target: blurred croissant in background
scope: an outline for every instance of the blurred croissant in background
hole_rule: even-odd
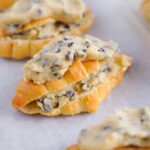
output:
[[[10,7],[16,0],[0,0],[0,11],[4,11],[3,10]]]

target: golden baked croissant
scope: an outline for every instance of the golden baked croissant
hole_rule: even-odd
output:
[[[72,115],[84,112],[94,112],[98,109],[99,103],[105,99],[110,92],[121,80],[125,72],[131,65],[131,58],[125,55],[120,54],[116,52],[117,48],[114,44],[107,42],[102,41],[90,36],[77,37],[73,36],[68,36],[57,40],[51,44],[51,43],[43,48],[41,52],[33,57],[30,61],[25,64],[24,69],[24,80],[21,80],[17,86],[16,95],[13,100],[13,106],[27,114],[40,114],[48,116],[67,115]]]
[[[74,22],[69,23],[65,16],[60,17],[60,15],[54,14],[50,16],[49,17],[47,13],[46,15],[44,9],[48,8],[44,5],[49,0],[43,0],[39,3],[44,3],[43,5],[39,5],[37,1],[31,3],[30,1],[21,0],[16,2],[9,11],[1,12],[0,20],[1,24],[0,27],[0,56],[3,57],[11,58],[16,59],[21,59],[33,56],[35,54],[46,44],[54,40],[60,36],[67,35],[80,35],[88,30],[92,24],[93,20],[93,16],[91,10],[83,7],[85,9],[82,15],[84,17],[78,18],[74,18],[77,19],[72,21]],[[19,3],[18,5],[19,2],[21,6],[21,2],[25,2],[23,4],[28,2],[31,6],[31,10],[26,13],[22,15],[25,17],[22,17],[20,12],[24,9],[25,5],[19,7],[18,9]],[[37,19],[35,13],[40,11],[41,12]],[[14,13],[17,8],[20,14],[18,15]],[[78,0],[79,5],[83,1],[79,0]],[[59,18],[66,19],[64,22]],[[48,2],[53,2],[53,0],[52,0]],[[70,14],[73,16],[75,16],[74,14]],[[71,0],[70,3],[72,2],[73,4],[73,1]],[[35,6],[32,8],[33,4]],[[36,6],[37,4],[37,10],[36,8],[35,10]],[[41,7],[39,11],[39,6]],[[65,15],[70,15],[69,13]],[[76,7],[73,8],[76,9]],[[65,3],[67,2],[66,0]],[[58,11],[59,13],[59,8]],[[43,15],[42,13],[43,10]]]
[[[81,131],[79,137],[78,141],[78,145],[74,145],[68,148],[67,150],[150,150],[150,119],[149,121],[150,115],[150,110],[149,108],[145,108],[133,109],[126,108],[114,113],[114,114],[104,120],[101,124],[90,127]]]

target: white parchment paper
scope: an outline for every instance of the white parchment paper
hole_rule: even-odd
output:
[[[98,112],[91,114],[84,114],[71,117],[61,117],[51,118],[39,116],[28,116],[14,109],[11,105],[11,100],[15,93],[15,90],[18,80],[22,78],[22,67],[26,60],[22,61],[16,61],[0,58],[0,150],[65,150],[66,147],[77,142],[77,137],[81,129],[93,124],[99,123],[102,119],[115,110],[125,107],[137,107],[150,106],[150,33],[146,28],[144,19],[140,19],[137,4],[138,1],[134,0],[136,9],[128,1],[118,0],[86,0],[87,5],[92,8],[95,15],[95,22],[89,33],[105,40],[110,40],[112,39],[119,44],[119,46],[123,53],[127,53],[133,57],[133,67],[128,72],[119,86],[113,90],[107,100],[101,104]]]

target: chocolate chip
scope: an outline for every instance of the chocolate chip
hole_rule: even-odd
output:
[[[51,106],[49,104],[45,104],[44,103],[43,108],[45,112],[49,112],[51,110]]]
[[[63,24],[64,28],[69,29],[71,27],[69,25],[65,24],[64,25]]]
[[[41,97],[37,100],[37,101],[41,103],[42,104],[42,108],[45,112],[49,112],[50,111],[52,107],[51,103],[51,99],[48,100],[48,102],[47,104],[45,100],[47,100],[45,98],[47,97],[43,96]]]
[[[73,54],[69,51],[68,51],[65,57],[67,61],[68,60],[72,60],[74,56],[71,55]]]
[[[55,52],[58,53],[61,51],[59,47],[58,50]]]
[[[9,24],[7,25],[9,29],[10,28],[18,28],[22,25],[18,23],[15,24]]]
[[[70,37],[64,37],[64,41],[65,39],[66,41],[71,39],[68,38]]]
[[[100,48],[99,50],[98,48],[98,52],[105,52],[105,49],[104,48]]]
[[[85,44],[88,49],[90,47],[90,43],[87,41],[86,40]]]
[[[102,130],[107,130],[111,129],[111,126],[106,126],[102,127]]]
[[[38,99],[41,103],[44,103],[45,96],[43,96]]]
[[[62,34],[68,31],[69,31],[70,27],[69,25],[64,24],[60,26],[60,30],[59,33]]]
[[[53,76],[57,78],[58,79],[62,78],[60,77],[62,76],[58,73],[56,72],[52,74],[54,75]]]
[[[17,34],[21,36],[25,35],[25,32],[20,32]]]
[[[90,87],[88,83],[81,83],[80,86],[81,90],[86,91],[90,89]]]
[[[85,18],[86,14],[84,13],[83,12],[82,17]]]
[[[58,22],[55,22],[55,26],[60,26],[62,23],[60,21],[56,21]]]
[[[14,24],[12,25],[16,28],[20,27],[20,24]]]
[[[76,23],[75,25],[76,27],[80,27],[82,25],[80,23]]]
[[[141,123],[142,123],[146,120],[142,118],[140,119]]]
[[[74,55],[74,60],[78,59],[77,58],[77,52],[75,52]]]
[[[59,103],[58,102],[52,107],[54,108],[58,108],[59,107]]]
[[[58,70],[62,68],[61,67],[59,63],[60,62],[53,62],[51,68],[52,73],[53,72]]]
[[[86,56],[86,51],[84,50],[79,50],[77,53],[77,57],[80,58],[85,58]]]
[[[85,49],[81,50],[85,53],[88,51]]]
[[[43,12],[42,11],[39,7],[37,10],[37,13],[38,17],[42,15]]]
[[[108,67],[104,69],[103,72],[110,72],[111,71],[110,67]]]
[[[75,43],[72,42],[70,43],[68,43],[68,47],[70,47]]]
[[[64,96],[68,97],[69,98],[73,98],[75,96],[75,92],[70,90],[71,91],[67,91]]]

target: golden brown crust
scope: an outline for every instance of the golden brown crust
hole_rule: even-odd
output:
[[[134,147],[130,146],[132,147],[125,147],[113,149],[116,150],[150,150],[150,148],[146,148]],[[68,148],[65,150],[80,150],[78,145],[73,145]]]
[[[150,21],[150,0],[143,0],[143,3],[141,5],[141,10],[145,18],[149,21]]]
[[[24,106],[34,99],[38,98],[39,97],[44,94],[47,94],[48,92],[44,85],[36,85],[30,82],[28,82],[28,84],[22,80],[21,80],[18,85],[16,90],[16,94],[17,93],[12,102],[13,106],[17,108],[23,107]]]
[[[33,56],[35,54],[40,51],[43,46],[48,43],[54,40],[60,36],[62,35],[59,35],[55,37],[51,37],[53,36],[43,39],[32,40],[26,39],[28,40],[16,39],[7,38],[2,39],[1,37],[0,41],[0,56],[3,57],[17,59],[21,59]],[[88,30],[92,24],[93,20],[94,19],[92,14],[90,10],[88,9],[87,15],[88,15],[87,19],[85,20],[79,28],[75,28],[75,29],[68,33],[66,34],[69,35],[80,35]],[[31,28],[31,24],[27,24],[29,25],[25,26],[24,30]],[[34,26],[38,24],[41,24],[41,21],[36,22],[35,24],[33,21],[32,25]],[[45,22],[52,18],[42,19],[42,23]],[[0,31],[1,35],[7,33]]]

